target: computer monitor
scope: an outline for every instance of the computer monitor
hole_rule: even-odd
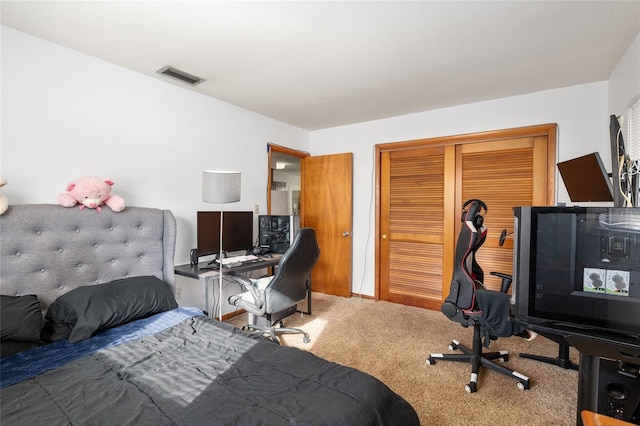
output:
[[[253,212],[249,211],[224,211],[223,222],[223,252],[230,252],[250,249],[254,246],[253,229]],[[197,211],[197,247],[199,256],[205,256],[219,253],[220,249],[220,211]]]
[[[587,155],[556,164],[560,173],[570,198],[572,202],[609,202],[613,201],[612,183],[601,160],[599,153],[595,152]]]

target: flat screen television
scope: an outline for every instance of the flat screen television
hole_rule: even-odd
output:
[[[582,207],[514,207],[514,247],[513,314],[519,319],[527,323],[553,327],[612,332],[640,337],[640,208]]]
[[[253,231],[253,212],[249,211],[223,211],[223,252],[230,252],[250,249],[254,246]],[[220,211],[197,211],[197,247],[199,256],[204,256],[216,254],[220,251]]]

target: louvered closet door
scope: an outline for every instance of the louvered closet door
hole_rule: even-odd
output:
[[[440,147],[405,150],[381,153],[381,187],[388,189],[381,193],[381,217],[389,220],[381,220],[380,259],[383,273],[380,277],[381,299],[393,302],[435,309],[441,304],[442,285],[445,268],[444,258],[451,256],[450,244],[444,244],[451,239],[453,223],[445,214],[444,205],[453,202],[455,171],[453,167],[455,159],[455,147]]]
[[[509,233],[513,231],[513,206],[536,205],[548,205],[554,201],[548,199],[547,158],[547,138],[542,136],[459,145],[456,149],[457,194],[462,194],[456,201],[456,216],[460,218],[462,203],[471,198],[481,199],[487,204],[488,210],[484,222],[488,229],[487,239],[477,254],[477,259],[485,273],[485,286],[494,290],[499,290],[501,282],[500,278],[490,275],[489,271],[497,271],[511,274],[513,261],[513,239],[508,237],[503,246],[498,245],[501,231],[505,228]],[[458,219],[456,223],[456,236],[459,232],[461,223]],[[553,157],[551,163],[556,164]]]
[[[502,230],[513,231],[513,207],[524,205],[552,205],[555,199],[556,124],[546,125],[379,145],[379,222],[377,275],[380,299],[437,310],[448,293],[453,267],[455,247],[461,224],[462,204],[471,197],[485,201],[489,209],[485,222],[489,230],[488,237],[478,255],[478,260],[485,273],[487,288],[499,289],[500,280],[488,273],[492,271],[512,273],[513,241],[511,235],[501,248],[498,244]]]

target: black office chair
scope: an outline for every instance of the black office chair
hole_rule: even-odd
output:
[[[463,204],[462,225],[456,248],[454,270],[449,294],[440,309],[451,320],[459,323],[464,327],[473,327],[473,341],[471,349],[454,340],[448,345],[451,350],[459,349],[463,354],[430,354],[426,361],[428,365],[435,364],[436,360],[464,362],[471,362],[471,380],[464,388],[470,393],[476,392],[480,367],[485,367],[516,380],[518,388],[522,390],[529,389],[530,381],[528,377],[498,364],[493,360],[508,361],[508,351],[483,352],[483,336],[486,346],[499,336],[512,336],[513,325],[508,319],[510,308],[510,297],[507,293],[511,280],[510,275],[495,273],[503,279],[500,292],[485,289],[483,284],[484,276],[482,269],[475,260],[475,254],[485,241],[487,232],[482,211],[487,212],[487,206],[480,200],[472,199]]]
[[[268,336],[274,341],[280,343],[277,334],[288,333],[302,333],[305,344],[310,341],[308,334],[300,328],[286,328],[280,318],[296,311],[296,305],[305,300],[310,290],[310,275],[319,257],[320,253],[316,238],[315,230],[311,228],[301,228],[296,235],[291,245],[279,260],[274,276],[253,280],[240,275],[231,277],[247,291],[229,297],[229,304],[245,309],[249,314],[262,318],[266,323],[265,327],[251,322],[244,326],[243,330],[252,330]]]

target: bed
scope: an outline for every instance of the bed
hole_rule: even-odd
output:
[[[0,218],[0,282],[2,298],[2,358],[0,362],[0,424],[141,425],[419,425],[417,414],[409,404],[380,381],[361,371],[324,360],[306,351],[278,345],[267,339],[245,332],[229,324],[207,318],[199,309],[177,306],[174,296],[174,259],[176,223],[171,211],[130,206],[120,213],[42,204],[11,206]]]

